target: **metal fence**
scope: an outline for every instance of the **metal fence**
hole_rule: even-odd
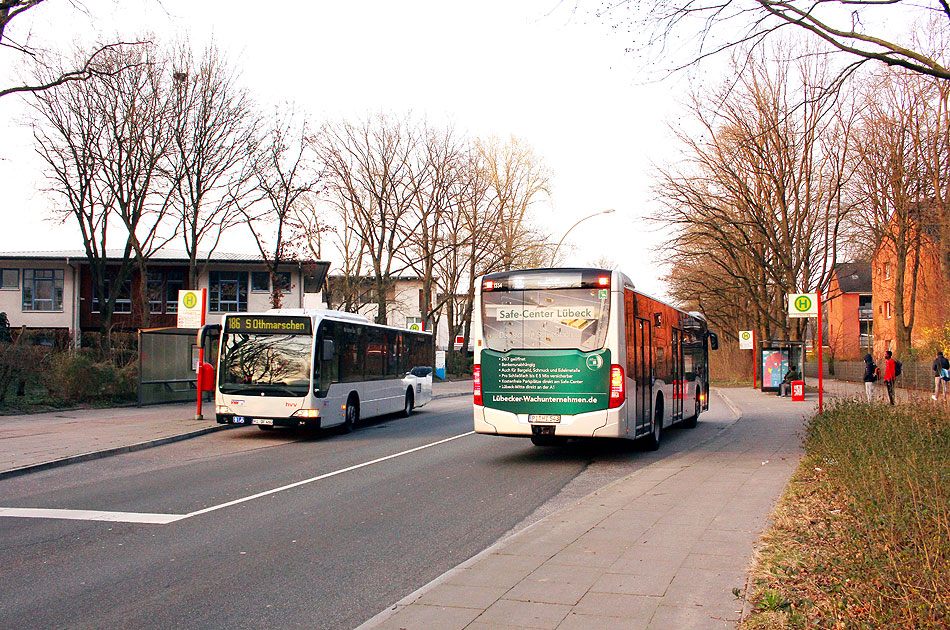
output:
[[[902,374],[896,379],[900,387],[929,391],[933,391],[934,383],[933,372],[931,368],[932,361],[903,361],[902,366]],[[834,361],[832,374],[829,363],[825,362],[823,377],[852,382],[863,382],[865,365],[863,361]],[[818,362],[806,362],[805,367],[805,376],[817,379],[818,373]],[[875,361],[880,369],[882,376],[884,371],[883,358],[879,361]]]

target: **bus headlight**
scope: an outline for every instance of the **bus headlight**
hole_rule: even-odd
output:
[[[228,414],[232,413],[232,412],[229,406],[225,405],[217,405],[216,408],[216,413],[219,414]]]
[[[296,411],[292,415],[292,417],[311,418],[315,418],[319,417],[319,409],[301,409]]]

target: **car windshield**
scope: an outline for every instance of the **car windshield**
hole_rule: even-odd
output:
[[[280,396],[304,396],[309,392],[311,376],[310,372],[312,343],[313,338],[311,334],[278,335],[272,334],[226,333],[221,347],[221,368],[219,378],[220,389],[224,393],[241,393]]]

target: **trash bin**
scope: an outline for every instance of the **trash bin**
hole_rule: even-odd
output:
[[[792,396],[792,401],[804,401],[805,399],[804,393],[805,383],[803,380],[796,380],[791,382]]]

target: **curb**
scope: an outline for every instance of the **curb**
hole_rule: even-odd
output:
[[[742,413],[740,409],[723,393],[722,389],[718,388],[711,388],[719,397],[723,401],[733,414],[738,422],[742,417]]]
[[[115,455],[138,451],[200,436],[206,434],[235,427],[240,425],[220,425],[172,436],[135,444],[82,454],[4,471],[0,471],[0,480],[77,463],[99,459]]]

